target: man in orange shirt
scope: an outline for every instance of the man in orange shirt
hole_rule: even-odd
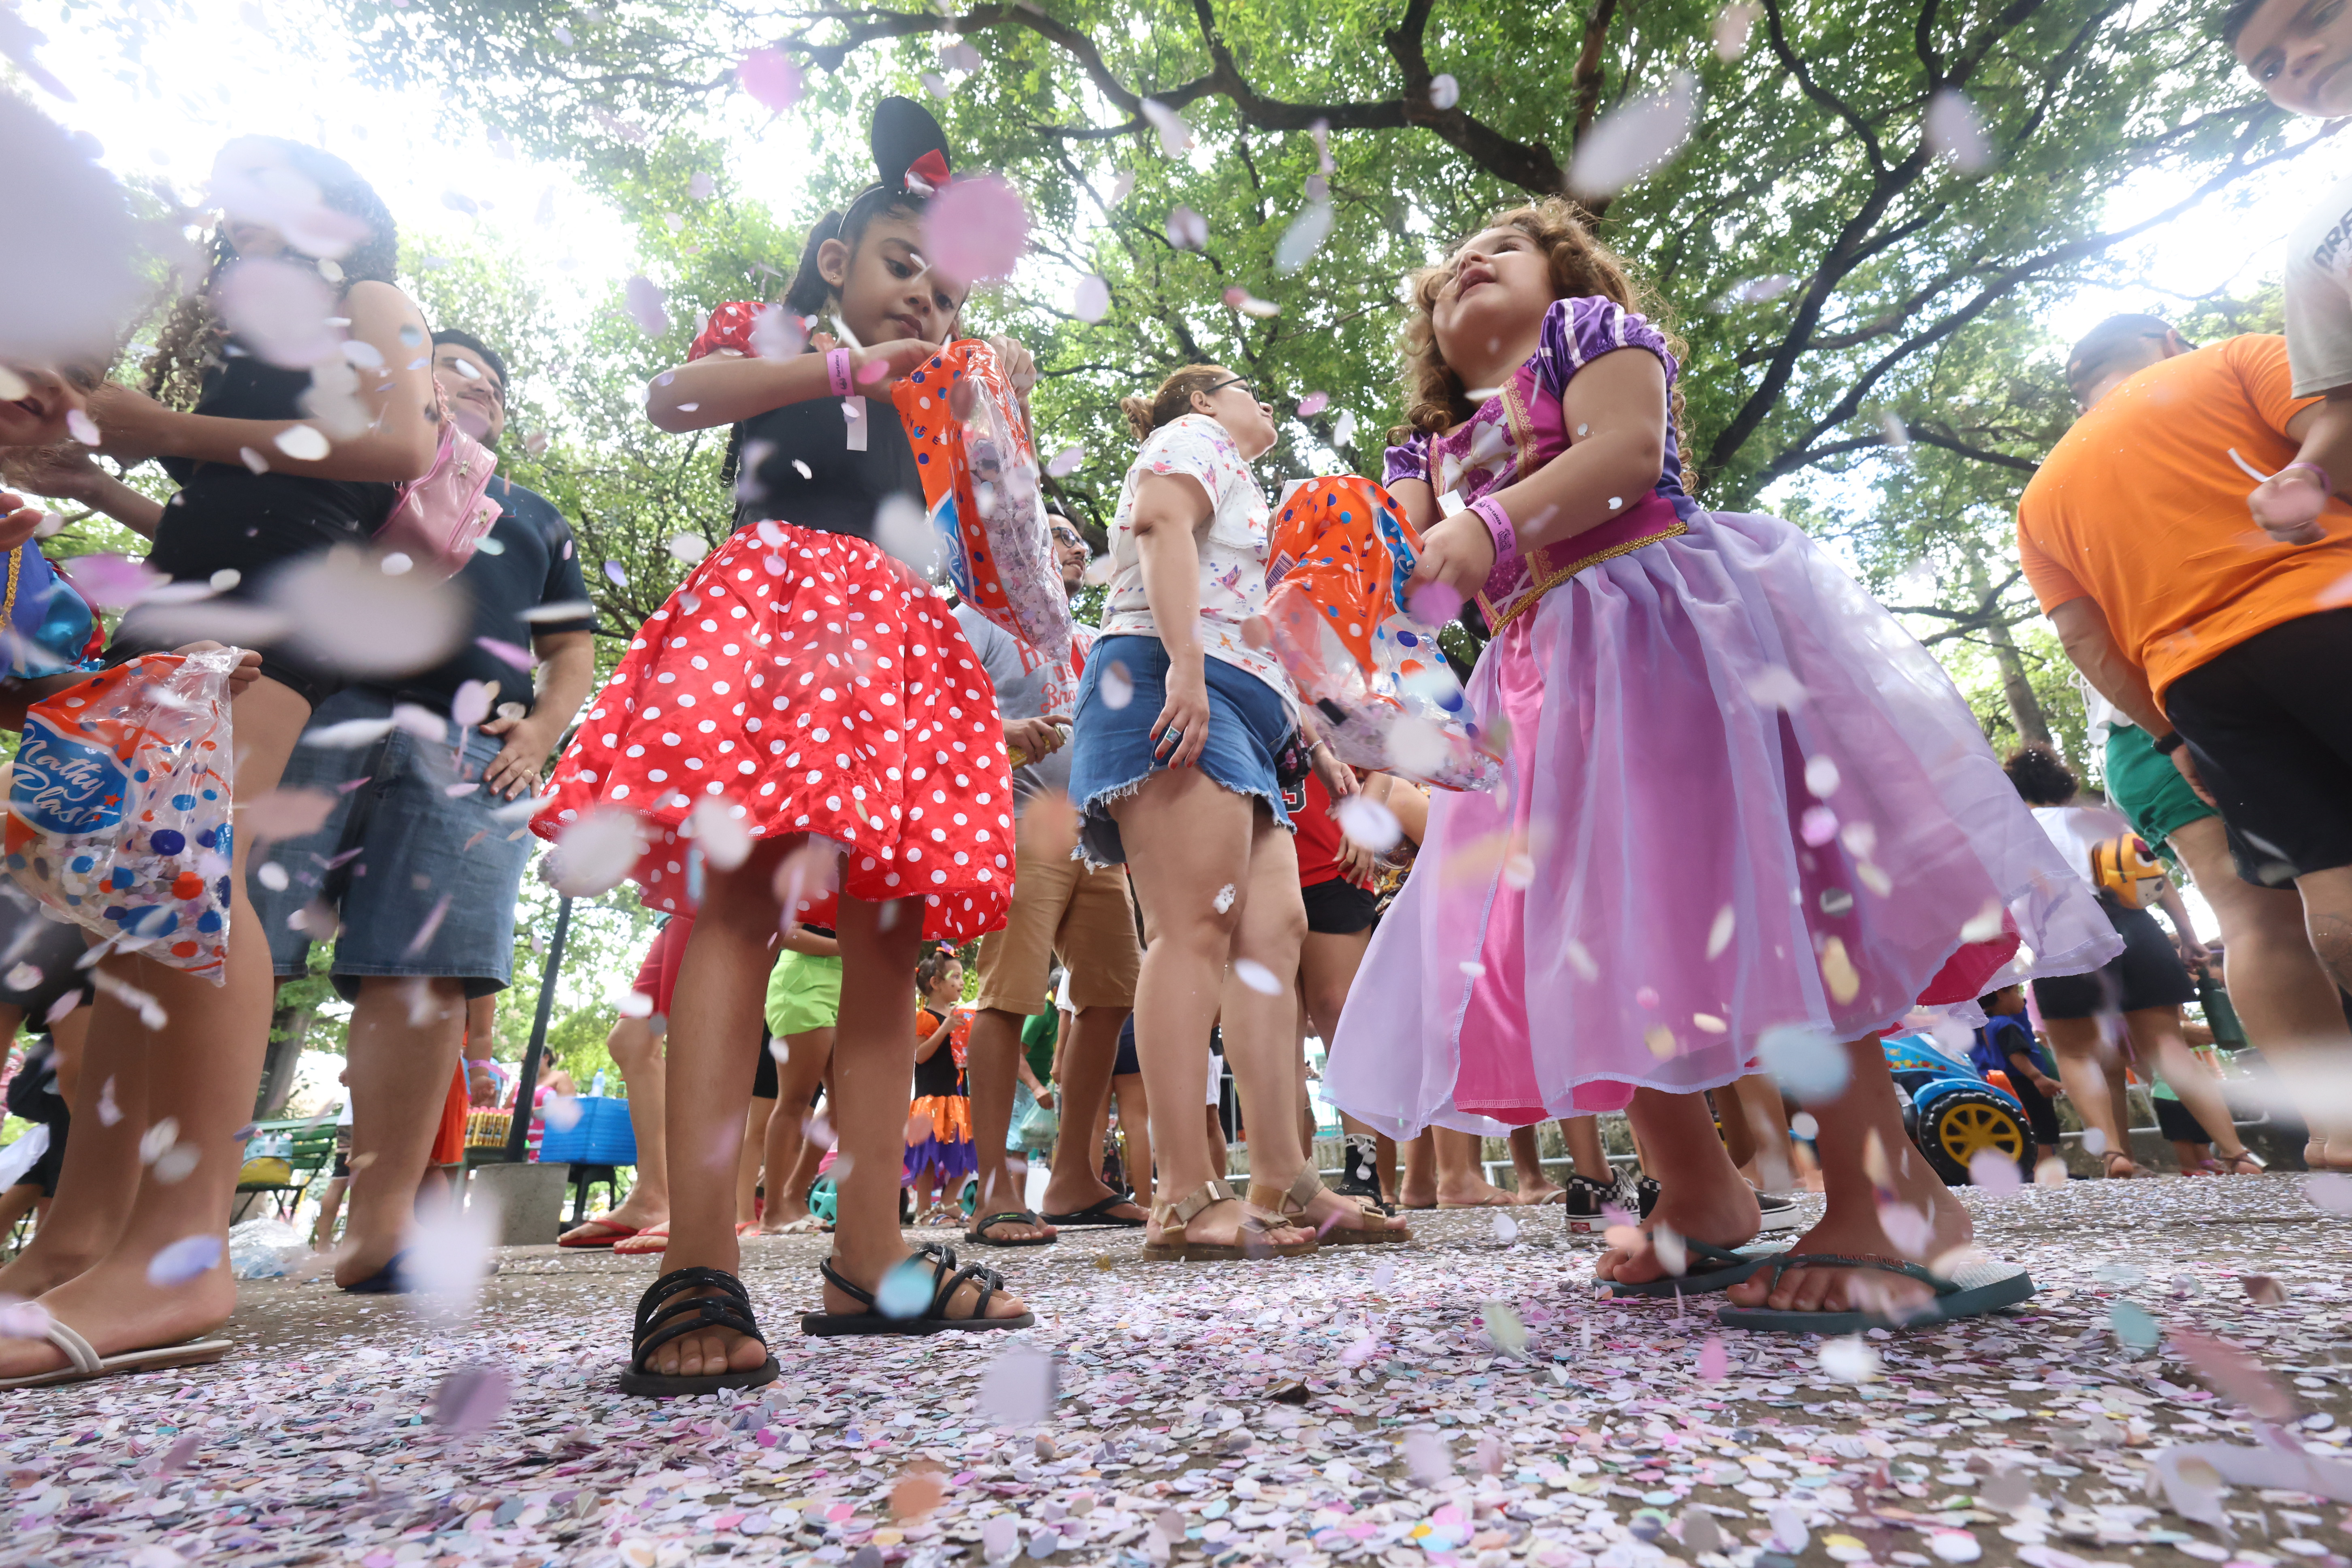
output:
[[[2196,350],[2158,318],[2128,315],[2102,323],[2070,355],[2067,378],[2084,415],[2047,457],[2020,501],[2019,542],[2024,572],[2073,660],[2095,689],[2147,739],[2124,743],[2168,754],[2181,779],[2223,816],[2201,816],[2160,773],[2110,766],[2110,784],[2147,837],[2168,837],[2221,921],[2232,994],[2252,1038],[2272,1056],[2342,1065],[2352,1047],[2336,985],[2352,983],[2352,509],[2332,500],[2318,520],[2323,534],[2312,543],[2284,543],[2252,524],[2242,463],[2271,474],[2292,460],[2319,400],[2293,397],[2284,338],[2252,334]],[[2352,1120],[2324,1107],[2313,1116],[2313,1165],[2352,1170]]]

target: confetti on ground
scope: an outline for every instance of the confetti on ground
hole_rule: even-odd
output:
[[[2293,1484],[2326,1485],[2348,1457],[2343,1230],[2287,1176],[2074,1184],[1965,1197],[1988,1250],[2029,1266],[2042,1293],[2011,1315],[1861,1342],[1878,1365],[1872,1382],[1844,1383],[1821,1364],[1826,1340],[1719,1330],[1711,1300],[1596,1301],[1589,1251],[1536,1209],[1517,1248],[1494,1249],[1487,1214],[1413,1214],[1417,1245],[1255,1263],[1145,1265],[1133,1235],[1068,1231],[1055,1247],[988,1257],[1040,1315],[1025,1334],[816,1342],[793,1332],[793,1315],[814,1306],[823,1237],[748,1241],[741,1273],[783,1371],[776,1384],[736,1395],[655,1403],[614,1391],[630,1311],[656,1261],[535,1247],[509,1249],[468,1317],[428,1322],[397,1298],[344,1296],[321,1281],[247,1281],[223,1364],[0,1395],[11,1563],[272,1564],[910,1563],[1252,1563],[1569,1568],[1791,1568],[1791,1564],[1987,1563],[2043,1568],[2344,1561],[2343,1510]],[[2237,1347],[2221,1364],[2294,1426],[2263,1435],[2178,1349],[2179,1335]],[[2109,1326],[2120,1301],[2163,1325],[2161,1345],[2119,1346]],[[1497,1352],[1498,1308],[1525,1331],[1520,1355]],[[2277,1279],[2284,1299],[2260,1305],[2237,1281]]]

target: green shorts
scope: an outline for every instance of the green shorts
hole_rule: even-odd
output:
[[[2219,814],[2196,795],[2168,756],[2157,751],[2150,737],[2136,725],[2112,725],[2105,753],[2106,789],[2110,801],[2126,815],[2140,837],[2168,860],[2179,860],[2166,841],[2183,825]]]
[[[782,1038],[835,1026],[839,1013],[843,963],[838,956],[817,956],[782,951],[771,974],[765,996],[764,1014],[768,1028],[774,1037]]]

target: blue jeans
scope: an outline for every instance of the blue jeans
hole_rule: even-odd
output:
[[[1080,844],[1090,865],[1121,864],[1127,857],[1108,803],[1133,794],[1146,779],[1168,766],[1156,753],[1150,731],[1163,707],[1169,658],[1160,639],[1137,635],[1099,638],[1088,656],[1074,710],[1070,795],[1082,815]],[[1282,694],[1251,674],[1213,658],[1204,659],[1211,729],[1196,765],[1220,786],[1265,802],[1278,826],[1291,826],[1276,772],[1276,758],[1292,731]],[[1102,698],[1100,680],[1114,664],[1122,668],[1133,691],[1126,706],[1115,709]]]
[[[285,769],[280,788],[319,790],[336,797],[326,821],[310,835],[269,844],[252,856],[247,888],[279,977],[305,973],[310,943],[333,933],[289,924],[320,900],[334,869],[344,874],[331,971],[339,993],[355,1000],[361,978],[372,976],[463,979],[468,997],[502,991],[511,979],[516,903],[532,841],[522,820],[500,821],[492,812],[511,803],[479,791],[451,797],[448,785],[478,779],[504,745],[499,738],[468,729],[458,756],[453,742],[431,742],[396,728],[380,741],[345,749],[298,743]],[[320,704],[312,726],[391,716],[394,699],[374,689],[351,688]],[[267,861],[287,872],[285,888],[272,891],[257,874]],[[331,868],[329,862],[357,850],[346,865]]]

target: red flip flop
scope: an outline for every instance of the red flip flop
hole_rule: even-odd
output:
[[[639,1231],[626,1240],[614,1244],[614,1250],[616,1255],[636,1256],[666,1253],[669,1234],[668,1223],[663,1222]]]
[[[560,1235],[557,1244],[560,1247],[583,1248],[608,1248],[640,1233],[637,1228],[614,1220],[610,1214],[594,1215]]]

